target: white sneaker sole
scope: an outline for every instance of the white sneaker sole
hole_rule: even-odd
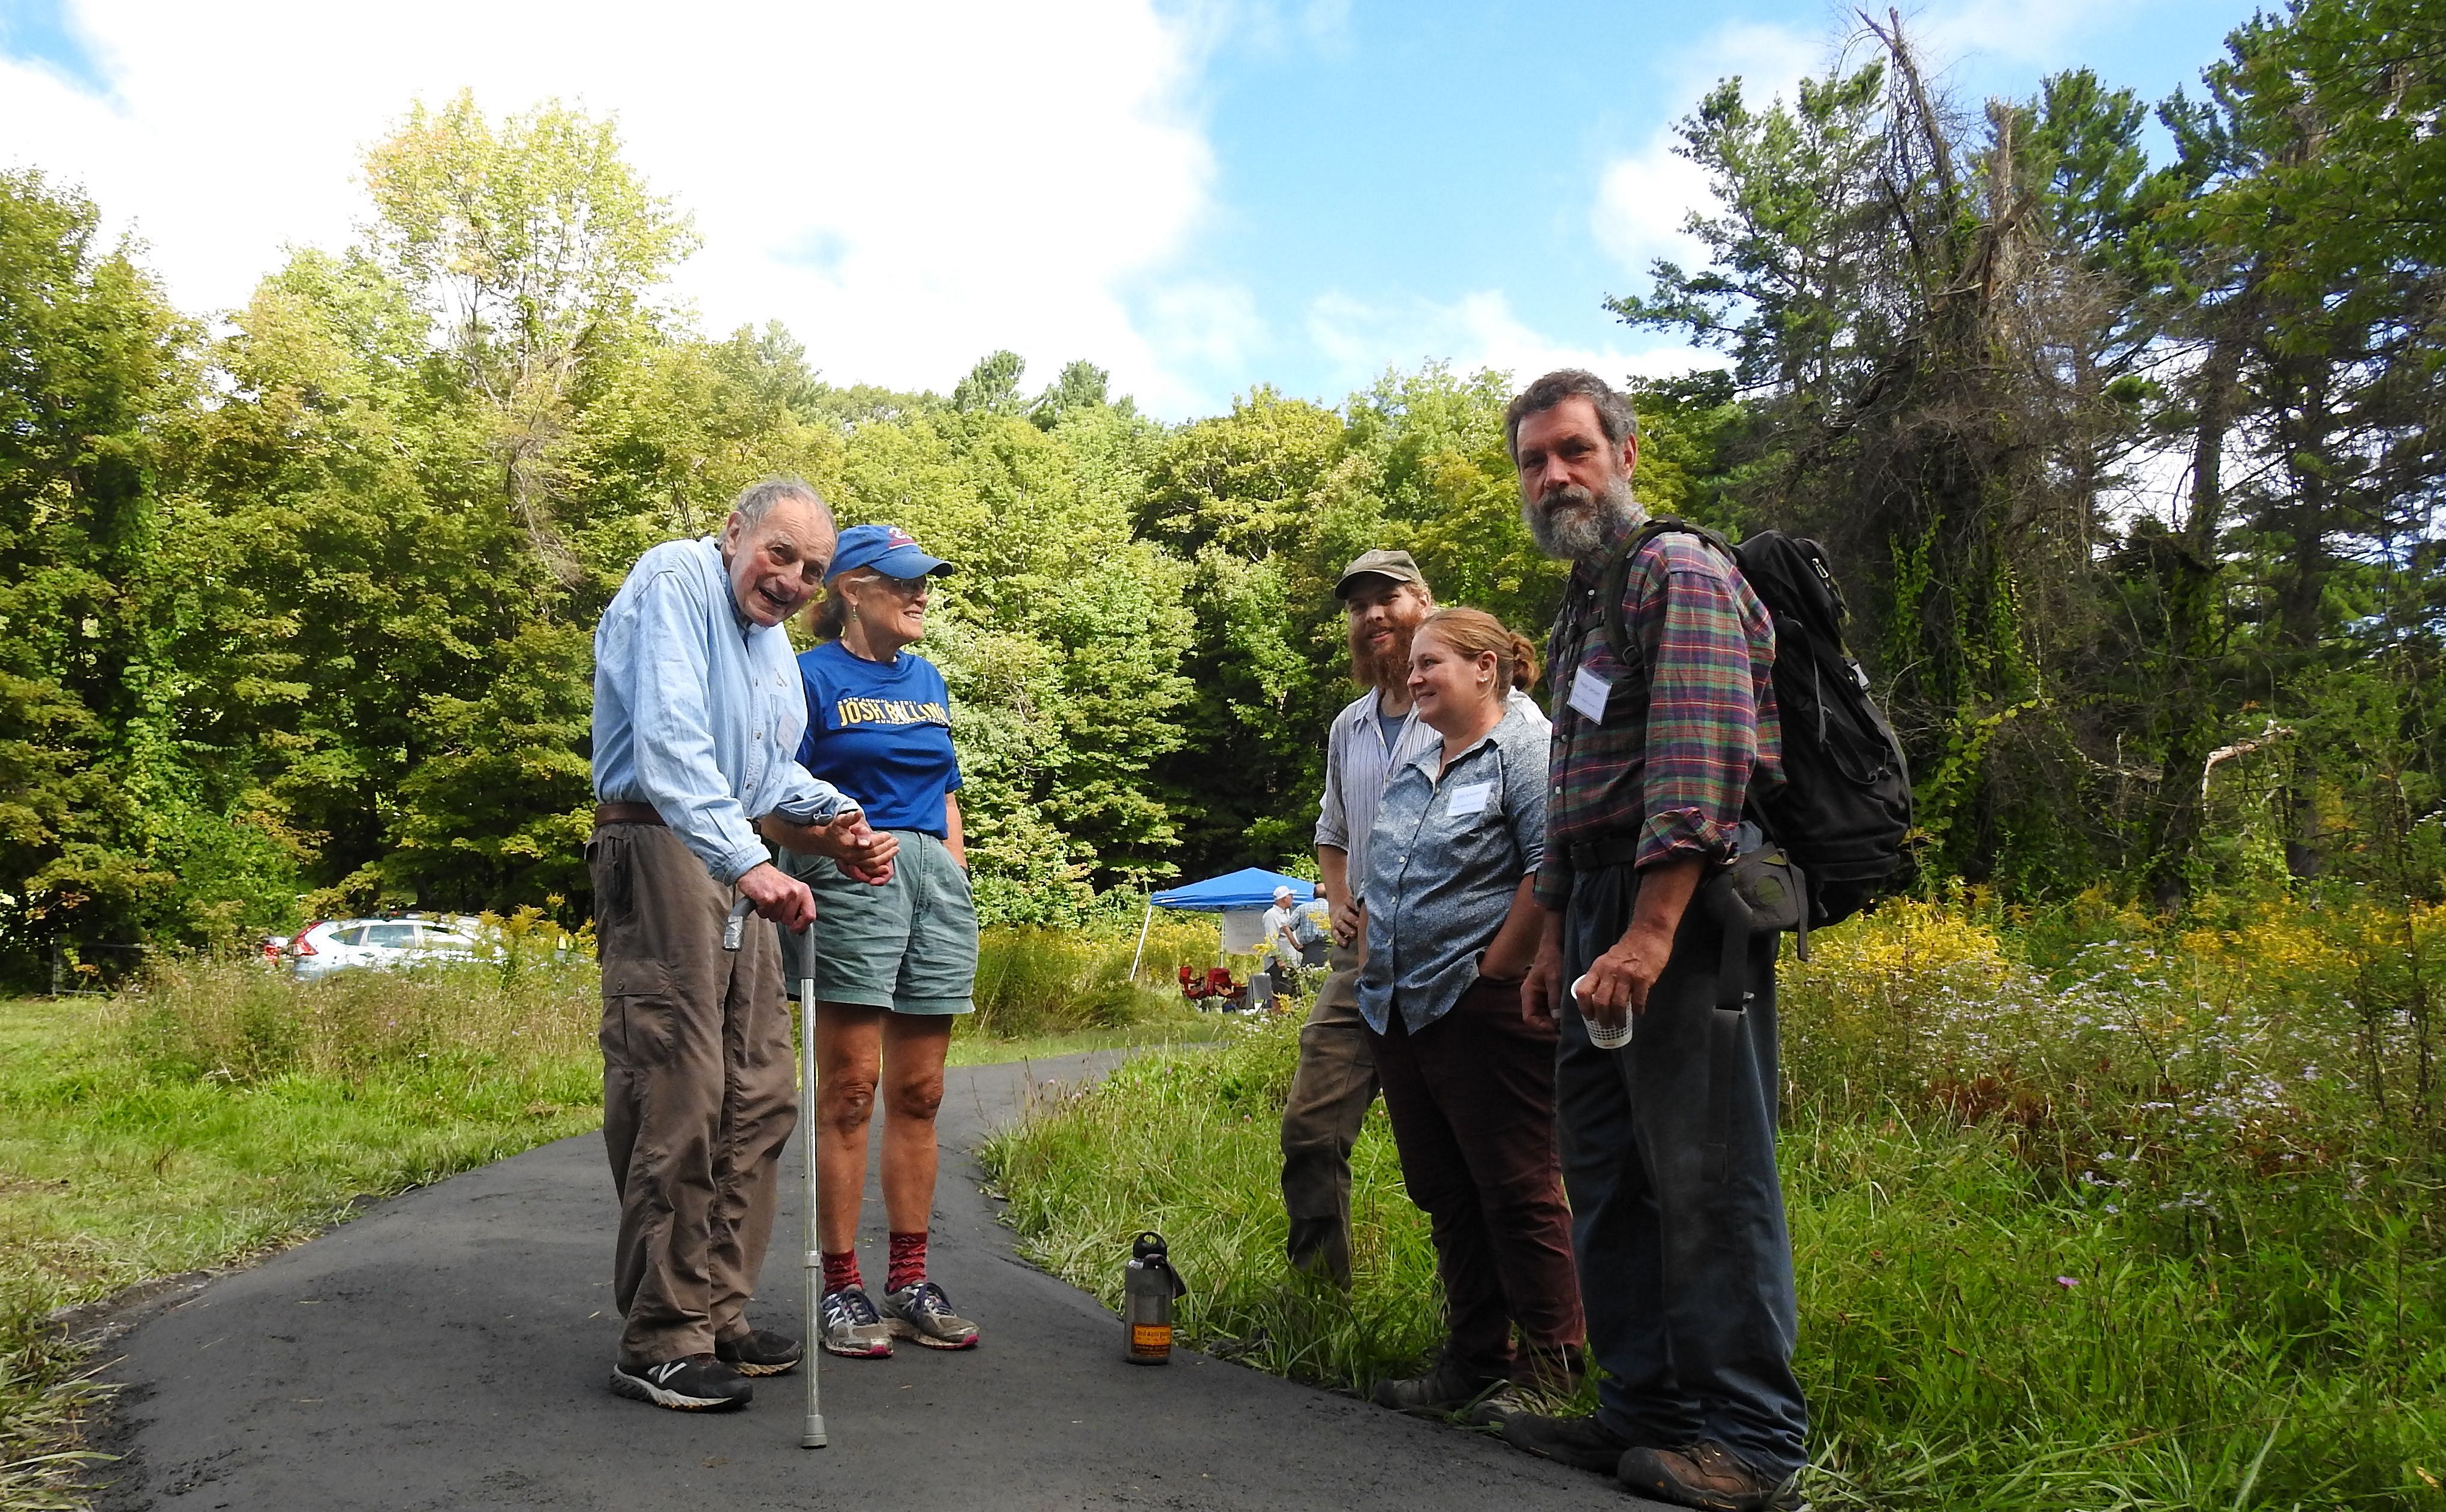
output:
[[[642,1377],[630,1374],[615,1365],[609,1387],[617,1395],[675,1410],[701,1411],[727,1410],[746,1407],[749,1397],[697,1397],[661,1387]]]
[[[911,1340],[924,1347],[946,1351],[965,1350],[978,1345],[981,1333],[974,1330],[958,1338],[946,1338],[931,1334],[913,1322],[894,1316],[886,1320],[894,1337]]]

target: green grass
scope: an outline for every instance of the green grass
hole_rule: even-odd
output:
[[[2416,1001],[2357,1042],[2383,961],[2335,964],[2354,945],[2343,916],[2264,919],[2227,941],[2106,939],[2032,966],[2015,926],[1960,909],[1907,910],[1822,937],[1815,966],[1786,966],[1783,1165],[1802,1308],[1800,1371],[1814,1408],[1810,1496],[1819,1507],[2061,1512],[2065,1509],[2446,1508],[2446,1153]],[[1439,1297],[1424,1221],[1406,1200],[1380,1108],[1354,1152],[1357,1281],[1346,1298],[1285,1274],[1275,1139],[1297,1041],[1276,1024],[1213,1054],[1136,1060],[1101,1087],[1044,1107],[988,1151],[1029,1257],[1114,1302],[1131,1233],[1160,1228],[1192,1289],[1182,1313],[1190,1337],[1295,1378],[1355,1389],[1421,1363],[1439,1341]],[[2299,971],[2341,972],[2364,987],[2353,1001],[2305,990]],[[2285,943],[2296,924],[2326,943]]]

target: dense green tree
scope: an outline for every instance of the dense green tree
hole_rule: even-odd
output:
[[[193,336],[122,249],[99,246],[95,207],[32,173],[0,174],[0,952],[9,972],[31,975],[55,945],[134,945],[156,928],[176,928],[173,873],[163,850],[200,822],[183,803],[175,726],[180,688],[163,673],[164,629],[155,614],[179,547],[164,535],[154,417],[182,403],[192,376],[182,350]]]

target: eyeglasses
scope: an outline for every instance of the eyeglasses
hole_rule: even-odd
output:
[[[913,598],[929,590],[934,585],[931,574],[914,577],[901,577],[876,573],[868,580],[886,587],[904,597]]]

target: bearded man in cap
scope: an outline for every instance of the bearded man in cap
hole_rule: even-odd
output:
[[[1328,728],[1326,775],[1313,839],[1333,935],[1326,963],[1329,974],[1300,1034],[1300,1054],[1281,1129],[1289,1261],[1346,1285],[1350,1276],[1349,1155],[1380,1083],[1355,991],[1364,957],[1364,903],[1355,886],[1365,874],[1367,838],[1388,776],[1441,738],[1414,717],[1408,681],[1411,636],[1436,605],[1423,576],[1407,552],[1379,549],[1364,553],[1347,566],[1334,589],[1345,614],[1352,678],[1365,690],[1335,717]]]

